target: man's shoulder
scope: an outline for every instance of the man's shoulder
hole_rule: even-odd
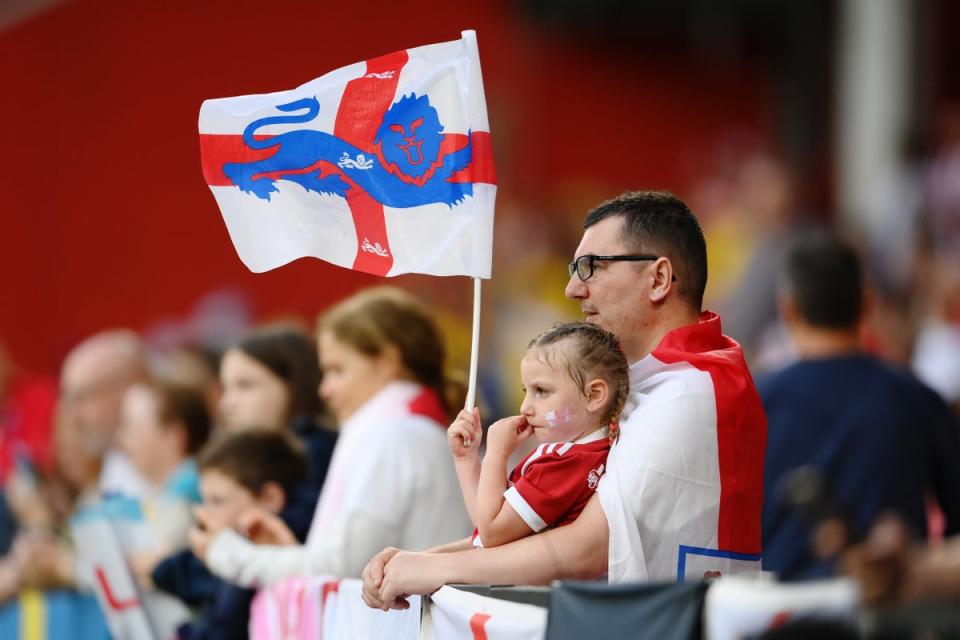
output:
[[[866,354],[817,359],[802,359],[781,368],[758,377],[756,386],[764,397],[781,390],[792,392],[805,386],[815,387],[820,392],[832,389],[845,393],[849,386],[861,387],[868,386],[879,393],[871,394],[871,402],[908,402],[912,400],[937,404],[941,402],[937,393],[928,387],[907,369]]]

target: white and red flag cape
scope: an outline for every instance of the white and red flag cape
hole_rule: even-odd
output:
[[[255,273],[269,270],[308,255],[351,269],[384,276],[414,273],[490,278],[496,182],[475,32],[465,31],[461,40],[409,49],[340,68],[292,90],[268,94],[208,100],[201,107],[199,122],[203,174],[220,208],[232,240],[243,263]]]

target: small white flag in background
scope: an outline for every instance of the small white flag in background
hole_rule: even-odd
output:
[[[409,49],[340,68],[290,91],[204,101],[199,121],[203,174],[215,197],[241,260],[255,273],[269,270],[308,255],[348,268],[383,276],[416,273],[490,278],[496,182],[475,32],[465,31],[461,40]]]

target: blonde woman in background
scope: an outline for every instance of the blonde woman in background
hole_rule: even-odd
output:
[[[469,534],[471,527],[462,502],[454,468],[447,450],[446,425],[455,406],[445,397],[448,386],[444,371],[445,354],[442,337],[428,311],[413,297],[397,289],[385,287],[364,291],[338,304],[321,317],[319,324],[320,365],[323,372],[320,394],[340,422],[340,435],[305,546],[300,546],[279,519],[258,509],[247,514],[241,532],[229,529],[201,509],[197,512],[201,526],[191,532],[194,551],[221,577],[242,586],[264,585],[290,576],[309,575],[358,576],[369,558],[386,545],[423,549]]]

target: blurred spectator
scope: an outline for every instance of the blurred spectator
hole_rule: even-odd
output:
[[[898,517],[887,513],[874,524],[863,541],[847,550],[843,557],[843,570],[861,582],[864,604],[884,607],[924,600],[960,601],[960,537],[956,537],[935,548],[917,543],[908,526]]]
[[[4,484],[19,461],[35,466],[39,471],[49,471],[52,465],[52,447],[51,439],[53,412],[56,400],[56,391],[53,383],[45,379],[27,375],[17,370],[1,343],[0,345],[0,487]]]
[[[257,431],[289,432],[297,438],[307,454],[307,474],[303,481],[285,489],[290,504],[306,509],[305,519],[311,519],[328,470],[337,436],[329,427],[325,407],[318,394],[321,376],[314,343],[307,334],[292,326],[270,326],[253,331],[227,350],[221,361],[220,373],[223,392],[220,398],[219,407],[224,429],[229,434]],[[138,555],[133,560],[136,572],[142,576],[156,575],[177,576],[179,581],[196,583],[201,591],[216,581],[202,562],[189,551],[174,553],[163,559],[153,553]],[[187,600],[213,597],[208,593],[187,598]]]
[[[308,475],[316,499],[323,484],[337,438],[318,393],[321,377],[314,340],[297,328],[285,326],[272,326],[252,332],[226,351],[221,361],[220,374],[223,391],[219,405],[224,427],[231,432],[258,428],[289,429],[302,441],[307,453]]]
[[[960,416],[960,263],[956,260],[943,259],[933,263],[929,275],[931,280],[929,310],[919,329],[912,359],[912,366],[918,377],[937,391],[951,404],[955,412]]]
[[[397,289],[384,287],[361,292],[331,308],[319,322],[320,359],[323,371],[321,394],[341,423],[341,435],[305,546],[258,546],[227,527],[227,523],[213,513],[197,512],[203,528],[191,531],[193,547],[217,575],[240,585],[264,584],[294,575],[358,576],[367,560],[386,545],[401,545],[421,549],[465,536],[470,528],[447,447],[446,430],[452,407],[462,403],[462,396],[454,400],[446,397],[445,354],[444,342],[429,312],[415,298]],[[289,545],[294,537],[276,517],[260,512],[246,524],[262,533],[274,545]],[[229,391],[227,362],[224,358],[225,388]]]
[[[199,482],[193,457],[206,442],[210,432],[210,419],[204,400],[199,391],[191,387],[172,383],[157,382],[132,386],[124,396],[119,443],[134,465],[150,485],[140,502],[144,516],[160,547],[168,553],[186,544],[186,533],[190,523],[190,504],[200,501]]]
[[[22,481],[29,483],[35,472],[46,472],[51,469],[53,456],[51,437],[54,407],[56,402],[56,391],[53,383],[45,379],[26,375],[16,369],[5,349],[0,342],[0,488],[5,488],[13,475],[20,475]],[[0,492],[0,555],[9,551],[16,528],[15,518],[10,509],[5,492]]]
[[[219,378],[220,361],[222,356],[221,351],[215,348],[187,346],[165,351],[151,360],[151,369],[159,380],[174,381],[178,384],[193,388],[202,395],[212,425],[218,425],[222,422],[219,417],[219,406],[222,390]]]
[[[77,345],[67,356],[61,374],[61,400],[64,410],[82,433],[82,445],[88,453],[104,457],[99,487],[104,494],[117,493],[140,498],[150,486],[117,445],[116,440],[123,397],[129,387],[148,378],[146,355],[138,336],[130,330],[112,330],[96,334]]]
[[[934,496],[945,514],[947,534],[960,531],[960,431],[944,402],[931,390],[911,376],[861,352],[859,333],[863,312],[863,285],[859,258],[848,245],[829,235],[811,235],[794,244],[786,260],[781,312],[802,360],[757,382],[768,418],[763,528],[764,567],[789,580],[831,574],[831,562],[817,560],[809,550],[810,528],[800,515],[786,510],[781,502],[783,480],[794,469],[807,464],[818,470],[852,530],[846,533],[855,540],[865,535],[870,524],[885,510],[894,510],[921,536],[927,535],[926,497]]]
[[[752,250],[743,261],[740,279],[719,305],[719,309],[725,332],[741,343],[749,360],[757,356],[772,364],[773,358],[764,352],[768,334],[777,325],[776,292],[778,265],[782,262],[786,249],[798,223],[794,191],[794,178],[787,166],[773,156],[757,152],[742,163],[735,178],[732,208],[737,212],[740,231],[748,238],[753,238]]]
[[[75,586],[77,571],[74,554],[68,538],[66,527],[67,519],[79,507],[93,504],[100,499],[98,484],[100,479],[102,459],[100,455],[90,452],[86,446],[86,434],[68,412],[60,411],[56,415],[54,435],[54,455],[56,464],[52,474],[46,477],[17,478],[7,489],[11,507],[16,515],[20,526],[11,553],[0,562],[0,600],[10,597],[22,588],[36,588],[40,589]]]
[[[275,431],[250,431],[227,435],[205,450],[199,459],[204,506],[232,528],[242,529],[241,516],[246,509],[256,506],[278,516],[291,531],[297,541],[304,542],[312,517],[314,503],[298,500],[295,487],[306,478],[306,462],[302,454],[286,435]],[[157,587],[180,598],[189,605],[202,607],[201,618],[179,629],[178,638],[198,640],[247,639],[249,608],[256,590],[238,587],[217,578],[198,580],[194,574],[179,571],[185,564],[176,562],[164,562],[153,571],[151,579]]]

